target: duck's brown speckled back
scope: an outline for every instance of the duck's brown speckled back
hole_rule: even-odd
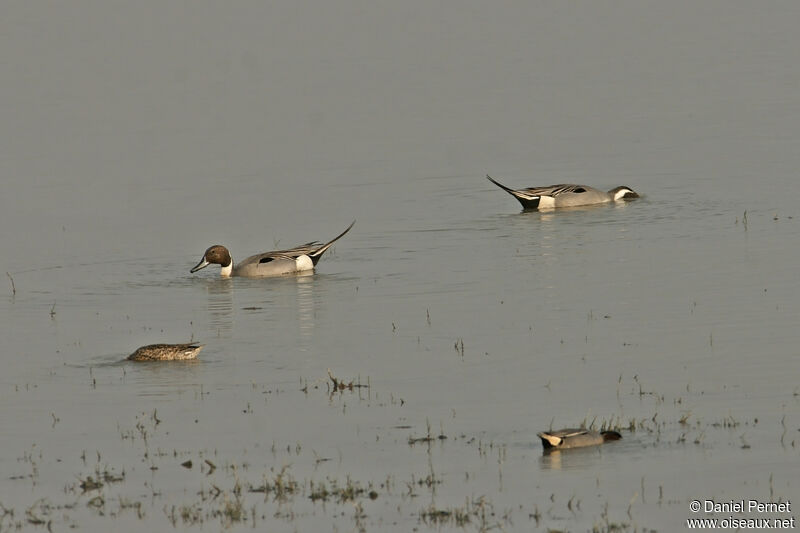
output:
[[[195,359],[204,346],[204,345],[196,343],[185,343],[183,344],[154,344],[141,347],[131,354],[127,359],[133,361],[159,361],[182,360],[188,360]]]

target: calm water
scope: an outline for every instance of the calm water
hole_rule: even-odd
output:
[[[682,530],[695,499],[800,501],[799,277],[800,198],[800,4],[717,2],[666,4],[405,2],[394,5],[304,2],[238,4],[9,3],[0,19],[0,163],[1,270],[10,274],[0,296],[3,371],[0,375],[0,531],[41,528],[126,531],[266,528],[273,531],[428,530],[468,528]],[[355,217],[357,226],[324,256],[315,275],[268,280],[220,280],[216,268],[188,274],[209,244],[226,244],[237,259],[264,250],[334,237]],[[644,195],[638,202],[552,213],[522,212],[515,200],[485,180],[486,173],[514,187],[573,182],[607,188],[625,183]],[[592,422],[628,426],[620,442],[585,451],[542,456],[537,431]],[[192,340],[207,344],[198,361],[189,364],[131,365],[120,361],[141,344]],[[362,386],[333,392],[329,375]],[[793,512],[740,515],[791,519]]]

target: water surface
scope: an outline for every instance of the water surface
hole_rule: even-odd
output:
[[[3,99],[0,142],[2,270],[10,273],[1,301],[0,446],[0,530],[41,527],[120,530],[267,527],[271,530],[428,530],[470,528],[676,530],[685,526],[690,499],[792,501],[798,497],[798,264],[800,136],[799,8],[790,2],[763,8],[747,2],[572,4],[449,2],[373,6],[356,2],[173,6],[78,4],[10,4],[0,22]],[[266,280],[220,280],[214,268],[188,274],[209,244],[224,243],[239,260],[255,252],[335,237],[355,217],[357,226],[322,258],[316,275]],[[484,179],[486,173],[513,187],[573,182],[607,189],[624,183],[644,195],[635,202],[554,212],[522,212],[516,201]],[[623,426],[623,440],[600,448],[543,456],[536,434],[543,429],[593,423]],[[192,340],[207,344],[197,362],[129,365],[122,360],[141,344]],[[333,392],[331,376],[352,387]]]

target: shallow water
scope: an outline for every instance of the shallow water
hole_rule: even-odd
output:
[[[3,371],[0,375],[0,530],[43,527],[117,530],[223,528],[315,531],[472,529],[673,530],[686,527],[691,499],[798,501],[800,398],[798,383],[798,182],[800,127],[799,7],[789,3],[766,9],[741,1],[653,5],[416,3],[381,6],[295,2],[282,5],[196,6],[191,13],[160,5],[11,5],[0,21],[0,57],[5,101],[0,122],[2,265],[10,276],[0,301]],[[220,280],[214,267],[188,274],[208,245],[222,243],[239,259],[256,252],[334,237],[356,218],[355,228],[322,257],[316,275],[265,280]],[[644,195],[637,202],[552,212],[522,212],[515,200],[484,179],[487,172],[510,187],[575,182],[605,188],[626,184]],[[543,455],[537,431],[592,422],[623,426],[623,440],[599,448]],[[122,360],[142,344],[191,340],[207,344],[195,363],[131,364]],[[749,514],[743,517],[791,518],[792,513]],[[333,392],[331,376],[353,386]]]

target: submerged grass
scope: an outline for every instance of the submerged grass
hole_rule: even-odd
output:
[[[645,477],[641,477],[623,502],[614,502],[614,510],[625,520],[609,519],[608,505],[599,513],[596,501],[573,487],[505,509],[502,503],[518,496],[505,489],[509,464],[534,471],[537,459],[554,477],[571,456],[543,458],[536,442],[522,448],[485,435],[446,435],[443,422],[435,433],[428,418],[422,435],[412,433],[415,425],[404,417],[377,428],[374,441],[371,436],[364,441],[408,455],[408,477],[397,477],[397,470],[371,466],[365,479],[349,469],[341,454],[322,458],[311,445],[297,440],[265,447],[262,454],[225,455],[204,449],[165,450],[159,446],[170,439],[169,418],[152,410],[136,414],[132,429],[116,428],[133,461],[111,467],[102,451],[81,454],[82,469],[64,487],[68,497],[60,501],[38,487],[44,457],[37,446],[19,459],[33,474],[10,476],[9,482],[32,484],[34,495],[48,494],[19,509],[0,503],[0,533],[30,528],[53,530],[77,527],[82,512],[111,525],[117,517],[146,521],[146,528],[159,529],[158,520],[165,520],[175,528],[260,529],[268,522],[281,521],[301,530],[307,518],[320,515],[334,520],[336,527],[362,531],[381,530],[390,512],[392,523],[412,529],[437,531],[446,528],[482,531],[523,529],[574,530],[577,523],[594,532],[646,531],[634,518],[634,506],[647,505]],[[692,395],[687,384],[685,396],[672,399],[646,385],[638,375],[629,380],[619,379],[616,384],[620,410],[607,416],[587,415],[581,420],[565,422],[590,428],[621,431],[638,447],[708,445],[708,434],[723,435],[744,450],[755,444],[754,437],[741,429],[757,427],[758,419],[744,421],[732,414],[706,422],[688,409]],[[341,380],[328,371],[327,386],[338,395],[358,388],[358,381]],[[467,496],[461,505],[440,505],[467,485],[483,496]],[[184,489],[179,492],[158,487],[166,476],[181,476]],[[683,500],[664,498],[663,485],[656,481],[659,505],[684,505]],[[780,444],[788,448],[787,428],[790,424],[785,415],[780,421]],[[622,408],[626,397],[636,404],[640,416],[626,416]],[[591,489],[603,494],[602,480],[599,474]],[[383,402],[381,407],[400,410],[405,404]],[[255,408],[244,414],[249,418],[259,416],[256,401],[250,402]],[[252,464],[263,457],[267,464],[261,472]],[[489,481],[486,473],[496,467],[494,480]],[[98,462],[93,466],[87,465],[87,455]],[[681,436],[661,441],[670,432]],[[513,472],[514,477],[529,475],[525,472]]]

